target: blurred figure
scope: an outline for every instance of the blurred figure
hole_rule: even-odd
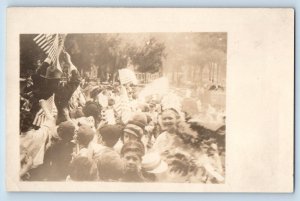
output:
[[[90,142],[94,139],[95,135],[96,134],[94,129],[90,126],[86,125],[81,125],[79,128],[75,137],[77,144],[76,152],[75,155],[85,156],[87,157],[91,155],[92,150],[89,149]]]
[[[97,163],[98,172],[99,180],[102,181],[118,181],[121,179],[123,172],[124,167],[123,162],[119,154],[116,152],[112,150],[108,149],[104,149],[101,154],[101,155],[98,156],[96,161]]]
[[[144,177],[146,177],[149,181],[156,182],[160,181],[161,178],[164,178],[164,174],[168,169],[168,164],[164,161],[163,161],[158,153],[148,153],[144,155],[142,159],[142,168]]]
[[[44,160],[44,155],[52,138],[53,138],[55,125],[55,120],[51,113],[48,111],[44,100],[39,100],[40,106],[45,113],[45,121],[42,123],[40,128],[36,130],[33,127],[32,123],[33,121],[33,117],[31,113],[27,111],[23,111],[20,116],[20,131],[21,129],[20,138],[20,150],[21,154],[26,153],[26,157],[20,157],[29,159],[21,161],[23,164],[22,173],[19,175],[24,175],[26,169],[30,175],[30,180],[34,180],[38,179],[38,171],[36,171],[39,166],[43,164]],[[35,175],[37,176],[35,179]],[[30,163],[27,162],[30,161]]]
[[[72,141],[75,133],[75,127],[72,122],[68,121],[67,121],[60,123],[57,129],[57,133],[59,138],[58,142],[54,144],[46,151],[44,161],[44,170],[45,178],[47,178],[47,180],[54,181],[60,181],[65,180],[69,172],[69,165],[72,159],[72,154],[75,147],[75,145]]]
[[[70,165],[70,173],[68,177],[65,179],[68,181],[95,181],[98,179],[97,172],[97,167],[95,163],[87,157],[83,156],[78,156],[74,158]]]
[[[98,130],[98,133],[99,135],[97,143],[93,143],[92,145],[93,149],[93,159],[98,160],[103,153],[104,152],[111,152],[117,156],[119,156],[119,154],[113,148],[120,138],[120,137],[122,133],[122,127],[117,125],[106,125],[104,126]]]

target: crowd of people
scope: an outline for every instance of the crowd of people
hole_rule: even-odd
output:
[[[195,118],[182,110],[181,103],[174,93],[161,96],[154,94],[143,99],[139,99],[139,92],[143,87],[126,83],[101,83],[89,80],[87,76],[82,76],[72,62],[70,55],[66,52],[62,52],[64,61],[59,61],[62,71],[57,68],[58,64],[46,59],[35,72],[26,78],[26,84],[20,91],[20,179],[24,181],[94,181],[125,182],[178,182],[201,183],[223,183],[225,179],[225,123],[213,128],[199,117]]]

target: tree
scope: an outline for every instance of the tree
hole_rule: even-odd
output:
[[[46,56],[44,52],[38,46],[33,40],[33,38],[37,36],[36,34],[21,34],[20,37],[20,76],[22,77],[26,77],[30,75],[30,71],[34,71],[37,67],[37,60],[44,60]]]
[[[144,46],[140,47],[129,47],[128,50],[128,54],[132,61],[133,65],[135,65],[137,70],[137,71],[145,73],[146,72],[152,73],[160,71],[162,67],[162,61],[166,56],[165,51],[164,53],[165,47],[164,43],[161,43],[157,41],[154,37],[152,37],[147,41],[145,42]]]
[[[72,55],[72,60],[76,66],[84,71],[89,71],[92,64],[93,64],[99,67],[100,75],[101,80],[105,80],[107,72],[114,76],[116,74],[117,70],[125,66],[124,64],[126,59],[124,57],[120,46],[122,41],[117,34],[69,34],[65,43],[66,49]]]
[[[226,66],[227,44],[227,34],[225,33],[201,33],[203,34],[196,35],[194,36],[194,40],[197,46],[198,51],[195,51],[198,53],[194,55],[195,57],[195,61],[199,64],[200,70],[200,74],[202,74],[202,71],[205,66],[209,66],[210,74],[213,74],[212,81],[215,82],[215,81],[219,82],[220,75],[218,74],[224,74],[225,72],[224,67]]]

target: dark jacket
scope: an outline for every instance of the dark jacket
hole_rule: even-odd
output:
[[[67,114],[64,114],[64,108],[68,108],[68,103],[72,96],[74,92],[78,87],[80,83],[80,76],[78,71],[77,70],[73,70],[71,73],[71,75],[70,79],[67,83],[59,85],[55,91],[54,101],[58,111],[57,122],[55,123],[59,124],[59,123],[67,120],[66,117]]]
[[[72,158],[72,153],[75,146],[73,143],[60,141],[55,144],[46,151],[44,158],[44,165],[43,163],[44,169],[44,173],[47,178],[47,180],[52,181],[60,181],[65,180],[67,176],[69,173],[69,166],[71,162]]]

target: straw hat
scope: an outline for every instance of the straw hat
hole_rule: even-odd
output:
[[[142,162],[142,168],[146,171],[150,173],[158,174],[167,171],[168,167],[167,163],[163,161],[158,153],[152,152],[154,153],[149,153],[144,156],[143,155]]]

